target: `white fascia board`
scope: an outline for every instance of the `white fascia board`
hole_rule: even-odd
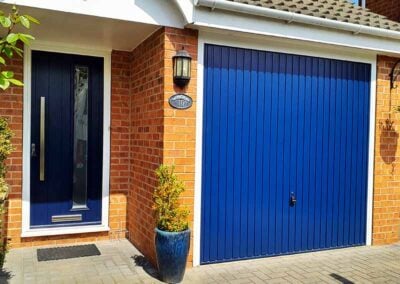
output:
[[[186,23],[192,23],[193,21],[194,9],[194,5],[192,1],[193,0],[174,0],[174,1],[178,7],[185,19]]]
[[[20,0],[5,0],[1,2],[3,3],[20,6],[24,6],[42,9],[52,10],[85,15],[135,22],[150,24],[162,26],[167,26],[179,28],[183,28],[185,24],[185,21],[182,14],[172,1],[148,0],[119,0],[115,1],[103,0]]]
[[[202,7],[197,7],[194,17],[194,22],[191,27],[199,29],[206,29],[222,30],[226,33],[230,31],[232,36],[236,36],[234,32],[240,32],[289,39],[305,41],[314,43],[323,44],[361,49],[368,51],[373,51],[377,53],[396,56],[400,54],[400,41],[392,38],[375,37],[363,34],[356,34],[344,31],[325,28],[317,26],[307,25],[292,22],[292,23],[249,15],[239,14],[225,11],[217,10],[210,11],[210,9]]]

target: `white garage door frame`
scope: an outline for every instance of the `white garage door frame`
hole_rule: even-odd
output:
[[[203,103],[204,63],[204,48],[206,44],[213,44],[232,47],[243,48],[292,54],[318,57],[356,62],[371,64],[370,114],[369,135],[368,174],[367,211],[366,245],[371,245],[372,241],[372,221],[374,166],[375,132],[375,121],[376,117],[375,113],[376,103],[376,76],[377,56],[374,52],[345,47],[341,48],[324,45],[313,44],[296,41],[280,40],[272,37],[258,36],[229,32],[218,32],[200,31],[198,45],[197,80],[196,136],[195,173],[194,217],[193,234],[193,266],[200,265],[201,220],[201,202],[202,180],[202,158],[203,124]]]

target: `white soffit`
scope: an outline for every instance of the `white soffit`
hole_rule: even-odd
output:
[[[42,42],[67,43],[69,45],[75,45],[85,47],[107,50],[113,49],[131,51],[144,40],[161,26],[119,20],[55,11],[41,9],[28,7],[19,7],[20,13],[32,15],[42,23],[38,25],[33,24],[29,32],[38,40]],[[0,9],[6,11],[11,7],[0,3]],[[27,30],[21,30],[23,33]]]
[[[119,20],[129,21],[141,23],[182,28],[185,23],[184,17],[172,0],[118,0],[114,1],[106,0],[4,0],[0,2],[19,6],[18,7],[24,6],[63,12],[94,16]]]

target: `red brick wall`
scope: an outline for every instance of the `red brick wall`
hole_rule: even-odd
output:
[[[164,154],[163,163],[176,165],[176,172],[185,183],[186,189],[182,198],[182,203],[186,205],[191,210],[190,219],[190,227],[193,228],[194,193],[195,163],[196,113],[196,109],[197,95],[196,91],[197,83],[197,54],[198,34],[196,30],[165,28],[165,73],[164,82],[165,86],[164,107]],[[174,93],[183,91],[173,85],[173,77],[172,58],[178,50],[184,48],[192,57],[191,80],[185,92],[193,99],[193,106],[186,110],[178,110],[174,109],[169,105],[168,100]],[[188,266],[192,266],[192,255],[193,241],[188,258]]]
[[[126,237],[127,222],[126,218],[127,206],[127,198],[130,185],[130,138],[129,134],[130,124],[130,82],[131,72],[130,68],[131,56],[131,52],[113,51],[111,60],[112,64],[111,77],[112,90],[111,105],[111,138],[110,177],[110,199],[109,224],[112,231],[112,237],[117,238]]]
[[[164,86],[163,78],[164,66],[164,33],[162,28],[152,35],[135,49],[132,53],[131,74],[131,129],[130,133],[131,139],[130,149],[131,157],[131,186],[128,198],[128,226],[130,239],[133,244],[155,263],[154,244],[154,226],[152,193],[156,184],[156,180],[154,171],[162,161],[163,135],[163,108]]]
[[[161,163],[176,165],[176,171],[186,184],[187,190],[181,201],[193,210],[194,174],[195,126],[195,104],[188,110],[174,110],[169,106],[168,99],[178,89],[174,89],[172,75],[172,56],[183,47],[193,56],[192,77],[187,92],[196,102],[197,32],[190,30],[182,30],[170,28],[162,28],[156,32],[132,52],[131,109],[131,156],[131,178],[132,185],[129,196],[128,207],[128,226],[130,233],[130,240],[155,264],[154,237],[154,230],[155,224],[152,207],[153,203],[152,194],[157,182],[154,171]],[[191,254],[189,258],[191,263],[192,259]]]
[[[375,154],[373,217],[373,244],[384,244],[396,242],[400,240],[400,145],[399,141],[400,121],[400,114],[392,109],[396,106],[400,106],[400,83],[397,83],[398,88],[394,89],[390,95],[390,83],[389,74],[391,70],[398,58],[392,58],[379,55],[378,59],[377,72],[378,76],[377,85],[376,123]]]
[[[400,1],[398,0],[366,0],[366,7],[372,11],[374,12],[385,16],[392,20],[396,21],[400,21]]]
[[[19,239],[22,223],[22,217],[21,212],[22,200],[22,135],[23,105],[23,89],[20,87],[10,87],[9,89],[0,92],[0,116],[8,119],[10,128],[11,128],[14,134],[12,141],[15,150],[6,161],[8,166],[8,172],[6,176],[6,181],[10,186],[10,191],[8,204],[9,210],[6,223],[8,236],[19,243]],[[8,66],[10,70],[14,71],[16,79],[22,80],[23,76],[23,62],[22,58],[15,58],[10,61]]]

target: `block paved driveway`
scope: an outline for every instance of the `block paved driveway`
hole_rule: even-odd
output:
[[[187,271],[184,283],[400,283],[400,243],[386,246],[363,247],[351,248],[259,259],[201,266]],[[136,249],[126,240],[95,243],[103,255],[98,256],[43,262],[37,262],[36,248],[15,249],[10,251],[7,257],[5,266],[0,276],[0,283],[121,283],[158,283],[156,271]]]

